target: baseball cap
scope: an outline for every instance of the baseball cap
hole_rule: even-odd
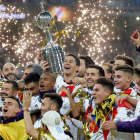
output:
[[[47,125],[48,128],[51,134],[54,134],[52,133],[56,134],[60,134],[64,133],[63,127],[61,125],[61,118],[58,112],[54,111],[49,111],[45,113],[42,118],[42,123],[46,125]]]

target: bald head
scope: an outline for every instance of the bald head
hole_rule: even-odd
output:
[[[48,75],[46,76],[50,77],[50,78],[54,83],[56,80],[56,78],[53,74],[49,73],[45,73],[41,75]]]
[[[17,71],[15,65],[11,63],[6,63],[3,67],[3,71],[4,77],[8,80],[15,80],[16,78]]]

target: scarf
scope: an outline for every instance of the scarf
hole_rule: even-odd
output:
[[[133,88],[129,88],[125,90],[120,92],[119,95],[131,96],[136,98],[138,96],[136,92]]]
[[[21,120],[16,122],[12,122],[7,124],[0,124],[0,134],[3,138],[5,140],[26,140],[30,137],[26,134],[25,124],[23,119]]]
[[[55,93],[57,92],[53,89],[45,92],[41,92],[39,89],[39,96],[42,100],[44,95],[46,93]]]
[[[100,121],[102,121],[107,117],[106,114],[107,116],[109,112],[112,111],[112,110],[115,106],[115,101],[116,95],[114,94],[112,94],[102,102],[101,105],[96,105],[93,111],[92,116],[93,119],[96,125],[97,123],[98,127],[100,125]]]
[[[115,102],[116,94],[112,94],[102,102],[101,105],[96,105],[92,113],[92,119],[93,119],[90,125],[90,130],[91,132],[95,132],[99,130],[100,126],[100,123],[106,120],[109,120],[109,115],[112,110],[113,112],[114,107],[116,107]],[[110,131],[104,131],[104,135],[105,139],[106,139],[109,132]]]

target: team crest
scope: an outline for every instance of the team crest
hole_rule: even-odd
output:
[[[55,125],[59,125],[60,124],[60,120],[61,119],[57,118],[55,120]]]

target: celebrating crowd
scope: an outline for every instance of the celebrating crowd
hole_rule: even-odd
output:
[[[15,65],[11,63],[7,63],[3,66],[2,71],[3,77],[0,82],[0,107],[1,111],[0,122],[0,140],[74,140],[140,140],[140,103],[139,99],[140,91],[140,68],[135,66],[134,60],[128,56],[120,55],[105,63],[100,66],[95,64],[95,62],[88,56],[82,54],[79,58],[72,54],[66,55],[63,64],[63,73],[59,74],[56,76],[49,72],[49,63],[41,60],[42,49],[38,54],[37,60],[34,64],[30,64],[25,67],[25,71],[20,81],[16,79],[17,71]],[[136,46],[136,51],[140,52],[140,37],[138,32],[138,38],[136,39],[132,36],[131,38]]]

